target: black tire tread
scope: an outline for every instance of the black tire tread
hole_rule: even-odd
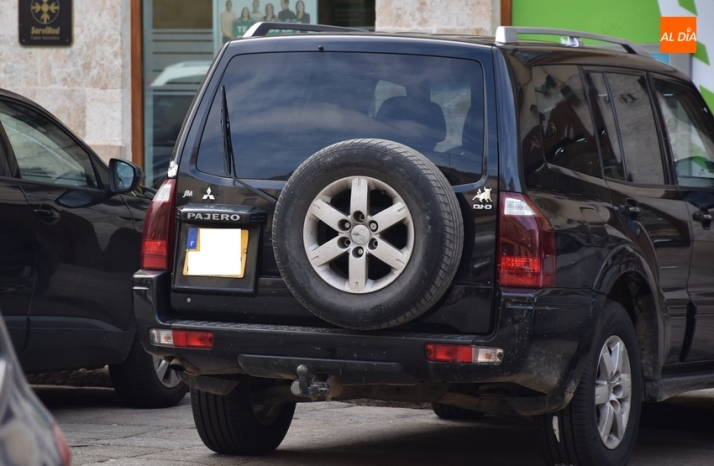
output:
[[[201,439],[207,447],[216,453],[230,455],[262,455],[273,451],[280,445],[288,430],[293,418],[296,403],[288,403],[284,405],[281,413],[271,425],[267,426],[260,423],[255,417],[250,404],[249,384],[246,376],[230,394],[222,396],[209,393],[194,389],[191,390],[191,406],[196,427]]]

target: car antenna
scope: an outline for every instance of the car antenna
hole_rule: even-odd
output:
[[[231,136],[230,125],[225,86],[221,86],[222,98],[222,108],[221,112],[222,120],[223,145],[224,159],[224,166],[226,173],[231,175],[235,181],[249,190],[254,193],[273,204],[277,204],[277,199],[258,189],[239,179],[235,170],[234,157]]]

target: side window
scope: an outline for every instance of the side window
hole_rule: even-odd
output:
[[[549,163],[598,177],[602,177],[596,139],[593,133],[593,126],[578,66],[538,66],[533,68],[533,77],[536,103],[541,123],[542,143],[544,156]]]
[[[624,169],[615,120],[610,98],[605,80],[602,73],[588,73],[586,76],[590,100],[592,107],[596,130],[599,140],[604,172],[605,177],[621,180],[625,180]]]
[[[703,116],[703,106],[693,90],[655,79],[655,89],[667,130],[671,147],[677,181],[678,185],[697,187],[714,187],[714,143],[712,139],[712,129]]]
[[[1,123],[0,124],[0,177],[17,177],[17,167],[11,164],[11,159],[9,155],[9,149],[6,144],[6,135]],[[12,157],[13,162],[15,157]]]
[[[665,184],[662,156],[653,110],[648,91],[646,80],[645,76],[637,75],[608,73],[606,74],[612,102],[614,105],[625,164],[626,180],[634,183],[655,184]]]
[[[0,122],[4,128],[19,168],[20,179],[78,187],[98,187],[90,156],[75,143],[65,132],[43,116],[25,107],[5,102],[0,102]]]

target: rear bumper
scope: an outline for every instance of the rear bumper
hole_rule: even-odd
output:
[[[516,410],[532,414],[558,409],[566,405],[576,386],[592,341],[596,323],[605,298],[589,290],[547,290],[501,289],[495,314],[495,329],[489,336],[432,334],[387,330],[366,332],[334,328],[318,328],[170,319],[167,315],[170,275],[164,272],[140,271],[134,275],[134,306],[140,338],[145,349],[156,356],[176,358],[191,376],[245,373],[259,377],[296,378],[297,365],[305,364],[315,373],[331,374],[344,385],[415,385],[427,383],[456,384],[503,384],[526,388],[531,395],[530,407]],[[498,365],[435,363],[426,360],[424,348],[427,343],[458,344],[500,348],[504,350],[504,360]],[[216,339],[211,350],[175,348],[156,346],[149,341],[148,331],[153,328],[165,328],[211,331]]]

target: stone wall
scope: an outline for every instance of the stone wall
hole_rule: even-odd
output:
[[[49,110],[85,141],[106,161],[113,156],[131,160],[130,28],[130,0],[99,1],[95,0],[73,0],[73,43],[71,47],[20,47],[18,36],[18,0],[0,0],[0,87],[30,98]]]
[[[386,32],[406,32],[410,31],[427,33],[495,35],[495,28],[500,25],[500,0],[450,0],[446,1],[434,0],[376,0],[376,30]]]

